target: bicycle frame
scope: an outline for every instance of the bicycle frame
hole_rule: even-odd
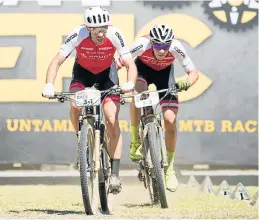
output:
[[[79,117],[78,148],[78,161],[82,194],[85,211],[88,215],[96,213],[98,206],[97,192],[99,192],[99,198],[101,205],[102,211],[106,213],[110,212],[108,197],[109,192],[108,187],[108,182],[110,174],[110,156],[107,147],[109,144],[109,139],[107,136],[105,126],[101,119],[102,110],[101,108],[103,96],[106,96],[112,93],[120,94],[123,91],[118,87],[113,87],[105,91],[93,91],[98,89],[95,84],[88,91],[78,91],[78,93],[66,92],[57,93],[48,99],[56,99],[62,103],[66,100],[71,100],[81,109]],[[88,180],[88,174],[90,170],[90,180]]]
[[[142,135],[141,136],[142,140],[143,148],[146,153],[145,154],[144,153],[145,157],[139,161],[140,169],[141,170],[145,170],[145,167],[142,166],[147,166],[148,170],[151,171],[153,167],[153,166],[150,155],[148,151],[148,144],[145,143],[146,138],[147,134],[147,125],[150,123],[155,123],[159,137],[160,141],[159,145],[161,152],[162,160],[162,164],[160,165],[164,167],[168,166],[166,148],[164,138],[164,133],[162,127],[161,119],[159,115],[155,113],[154,108],[153,106],[147,106],[141,108],[141,115],[140,119],[142,131]],[[174,84],[172,88],[175,92],[178,91],[178,84]],[[169,88],[170,89],[165,89],[157,91],[155,91],[159,93],[163,92],[167,92],[171,89]],[[126,98],[132,97],[135,95],[130,95],[128,96],[123,96]],[[152,91],[145,91],[141,93],[143,94],[148,93]]]
[[[82,108],[79,117],[79,130],[78,135],[79,133],[78,139],[80,139],[81,129],[82,126],[84,122],[85,122],[91,125],[94,131],[94,140],[95,146],[94,144],[93,155],[94,153],[93,159],[95,164],[95,168],[94,171],[97,172],[100,170],[100,162],[99,157],[100,159],[101,141],[101,124],[102,124],[100,119],[101,111],[101,104],[102,106],[101,102],[100,105],[86,106],[80,107]],[[75,95],[75,92],[60,92],[62,93],[58,93],[53,97],[48,98],[51,99],[56,99],[56,98],[62,103],[66,100],[64,99],[69,97],[67,96],[71,96]],[[112,88],[105,91],[101,91],[102,94],[107,93],[112,91],[115,93],[121,93],[121,89],[119,88],[120,87],[112,89]],[[97,89],[96,85],[94,85],[90,88]],[[74,101],[72,97],[70,99]],[[107,153],[109,154],[108,150]]]
[[[164,138],[164,133],[162,127],[161,119],[159,115],[155,113],[154,108],[153,106],[147,106],[141,108],[141,120],[143,135],[142,134],[143,139],[142,142],[144,146],[144,150],[145,149],[149,146],[145,146],[146,129],[145,128],[147,124],[151,123],[155,123],[158,130],[157,130],[159,137],[161,150],[162,160],[162,166],[168,166],[166,148]],[[149,167],[152,168],[152,164],[150,156],[147,153],[147,158],[146,159]],[[169,90],[164,89],[157,92],[164,92]]]

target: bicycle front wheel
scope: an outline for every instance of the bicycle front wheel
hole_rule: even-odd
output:
[[[85,121],[84,122],[81,128],[81,132],[79,146],[79,164],[80,168],[79,169],[80,173],[81,189],[85,212],[87,215],[91,215],[96,214],[98,207],[98,175],[95,173],[94,168],[94,156],[93,158],[94,152],[94,134],[92,126]]]
[[[100,156],[101,162],[101,167],[99,171],[99,193],[100,201],[102,212],[106,214],[110,214],[112,208],[110,202],[110,197],[108,183],[109,185],[109,180],[111,173],[110,157],[109,157],[107,145],[108,145],[108,140],[105,125],[101,124],[100,128],[101,138],[101,152]]]
[[[147,125],[148,127],[148,144],[150,152],[152,164],[153,164],[155,175],[156,180],[152,185],[157,188],[157,192],[158,192],[161,206],[161,208],[168,208],[168,204],[166,192],[165,181],[164,171],[162,167],[162,159],[161,152],[159,144],[160,142],[158,141],[159,137],[157,131],[155,123],[151,123]],[[153,191],[156,191],[156,190],[153,189]]]

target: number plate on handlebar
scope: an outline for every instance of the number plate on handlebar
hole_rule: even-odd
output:
[[[84,89],[86,90],[82,90],[75,93],[75,102],[78,107],[89,106],[93,106],[100,105],[101,101],[101,92],[99,90],[91,89]]]
[[[135,105],[137,108],[148,107],[146,106],[151,106],[155,105],[159,103],[159,96],[157,92],[148,92],[150,93],[146,93],[135,95],[134,97]]]

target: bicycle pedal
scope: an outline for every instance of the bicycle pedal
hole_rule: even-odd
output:
[[[114,194],[115,195],[120,193],[121,191],[121,187],[117,187],[115,188],[109,187],[109,193]]]
[[[139,181],[143,182],[145,178],[144,172],[146,171],[142,170],[139,170],[138,177]]]

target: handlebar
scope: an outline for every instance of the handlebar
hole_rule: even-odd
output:
[[[166,89],[156,90],[149,89],[146,91],[145,91],[138,93],[131,94],[127,95],[123,95],[122,98],[129,99],[127,98],[132,98],[137,95],[142,94],[147,94],[151,92],[162,93],[170,91],[171,92],[180,92],[181,90],[179,88],[178,84],[176,83],[171,85],[173,86]]]
[[[74,95],[77,93],[75,92],[55,92],[54,96],[51,97],[47,97],[42,94],[42,98],[43,97],[50,99],[57,99],[61,102],[63,103],[66,100],[64,99],[69,97],[68,96]],[[100,91],[101,95],[105,94],[106,93],[119,94],[117,95],[123,94],[124,94],[124,93],[120,87],[118,86],[114,86],[107,90],[104,90]],[[92,87],[88,87],[91,89],[97,89],[94,86]]]
[[[107,90],[100,91],[102,95],[103,94],[106,93],[110,93],[114,94],[121,95],[122,100],[121,104],[125,104],[125,102],[131,102],[133,101],[133,98],[135,96],[141,94],[147,94],[151,92],[155,92],[160,93],[171,91],[169,92],[177,92],[181,91],[179,88],[178,83],[174,83],[176,84],[172,84],[172,86],[166,89],[158,90],[154,90],[150,89],[146,91],[139,93],[137,93],[125,95],[120,86],[114,86]],[[47,97],[42,94],[42,98],[43,97],[50,99],[58,99],[62,104],[68,96],[75,95],[76,92],[56,92],[53,97]],[[95,87],[91,87],[89,88],[93,88],[97,89]],[[130,97],[132,100],[130,101],[129,100]]]

